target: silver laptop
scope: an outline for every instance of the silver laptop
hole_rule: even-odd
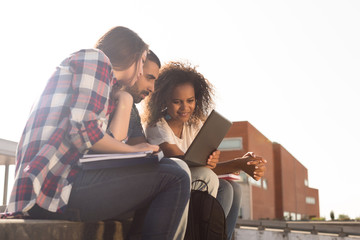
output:
[[[202,127],[186,152],[184,156],[172,156],[183,159],[189,166],[203,166],[207,165],[208,158],[212,152],[216,150],[222,141],[232,124],[232,122],[227,119],[214,110],[212,111],[204,123]]]

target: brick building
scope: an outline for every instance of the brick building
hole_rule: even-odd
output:
[[[243,155],[247,152],[253,152],[258,155],[262,156],[268,161],[264,178],[260,181],[255,181],[242,172],[241,175],[240,185],[242,192],[241,212],[239,214],[244,219],[280,219],[295,220],[308,219],[312,217],[319,217],[319,207],[318,190],[313,188],[309,188],[308,181],[307,169],[280,144],[271,142],[253,126],[247,121],[241,122],[234,122],[219,148],[222,151],[220,161],[228,160]]]

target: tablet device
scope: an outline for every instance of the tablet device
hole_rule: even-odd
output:
[[[204,123],[202,127],[184,155],[182,156],[172,156],[183,159],[189,166],[203,166],[207,165],[208,158],[212,152],[216,150],[222,141],[232,124],[232,122],[227,119],[214,110],[212,111]]]

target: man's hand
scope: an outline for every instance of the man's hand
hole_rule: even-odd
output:
[[[260,156],[255,155],[253,152],[248,152],[242,157],[244,158],[248,158],[247,165],[249,166],[253,166],[254,168],[252,172],[247,172],[244,168],[245,172],[246,172],[257,181],[261,179],[264,176],[266,168],[265,165],[267,162],[265,159]]]
[[[214,151],[209,157],[207,162],[207,166],[205,166],[211,169],[214,169],[219,161],[220,153],[220,151],[218,150]]]

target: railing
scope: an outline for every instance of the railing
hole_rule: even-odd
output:
[[[0,166],[3,165],[5,166],[4,182],[3,191],[3,196],[2,205],[6,205],[7,201],[8,189],[9,170],[9,166],[12,164],[7,163],[5,164],[0,164]]]
[[[238,227],[254,227],[259,230],[272,229],[281,229],[285,232],[298,231],[303,231],[308,232],[312,234],[326,233],[327,234],[336,234],[341,237],[349,236],[351,235],[360,236],[360,222],[351,221],[345,222],[331,221],[326,221],[322,222],[318,221],[288,221],[266,220],[244,220],[238,219],[237,223]]]
[[[3,197],[2,204],[6,206],[7,199],[9,175],[9,166],[15,164],[15,154],[17,143],[15,142],[10,141],[2,139],[0,139],[0,166],[5,166],[4,182],[3,191]]]

